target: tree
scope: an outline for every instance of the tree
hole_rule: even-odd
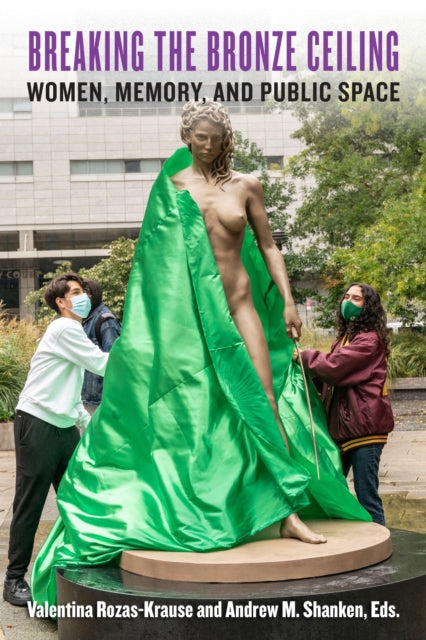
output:
[[[369,283],[374,272],[380,293],[388,300],[393,313],[407,317],[417,313],[419,297],[418,286],[409,269],[399,278],[391,278],[394,293],[388,291],[389,277],[401,269],[397,266],[409,262],[408,255],[417,249],[416,225],[419,221],[416,214],[423,206],[414,193],[419,190],[418,175],[423,156],[426,125],[426,102],[421,83],[406,76],[400,81],[404,88],[400,103],[354,102],[301,103],[296,106],[295,113],[303,125],[294,135],[305,142],[305,151],[290,160],[290,169],[293,177],[305,180],[304,199],[298,210],[291,232],[292,241],[302,240],[307,243],[299,256],[302,260],[313,252],[318,254],[318,266],[324,265],[319,274],[328,290],[328,295],[322,298],[320,323],[325,327],[333,322],[336,305],[345,283],[360,276],[361,268],[355,268],[355,262],[371,265],[362,271]],[[391,215],[398,216],[396,206],[404,223],[404,256],[400,256],[397,265],[393,260],[397,254],[393,243],[389,251]]]
[[[424,259],[426,252],[426,210],[425,206],[426,194],[426,161],[423,155],[421,166],[414,179],[412,191],[393,201],[384,203],[382,214],[374,225],[358,230],[353,246],[350,250],[338,249],[331,256],[328,266],[328,272],[333,275],[340,274],[340,285],[352,281],[366,281],[380,292],[389,313],[401,318],[408,324],[425,321],[426,317],[426,263]]]
[[[252,173],[257,172],[263,188],[265,203],[265,207],[272,231],[276,231],[280,230],[284,232],[289,228],[289,219],[287,211],[288,207],[294,202],[295,196],[295,186],[293,181],[282,171],[278,177],[272,177],[268,171],[266,160],[261,149],[254,143],[243,137],[239,131],[235,131],[234,136],[235,146],[233,162],[233,167],[238,171],[245,173]]]
[[[108,307],[121,318],[124,306],[124,300],[136,245],[136,240],[122,237],[112,242],[108,247],[111,254],[89,269],[80,269],[79,274],[83,278],[95,280],[99,283],[103,291],[103,300]],[[64,262],[53,272],[46,273],[43,278],[44,283],[41,288],[27,296],[25,303],[28,307],[35,303],[38,308],[37,319],[55,317],[55,312],[48,307],[44,300],[44,293],[49,282],[54,278],[62,274],[73,270],[71,262]]]
[[[37,290],[27,295],[25,299],[25,305],[28,307],[35,305],[37,311],[36,313],[38,321],[52,319],[56,316],[56,313],[45,304],[44,296],[47,286],[51,280],[65,273],[72,271],[72,263],[69,261],[64,261],[58,266],[55,272],[47,272],[43,277],[44,284]]]
[[[377,103],[351,102],[349,107],[337,101],[309,109],[302,107],[296,114],[302,120],[302,126],[294,135],[305,142],[307,149],[290,160],[290,168],[294,177],[312,180],[305,188],[304,201],[298,210],[293,229],[293,234],[303,238],[315,237],[326,248],[351,246],[360,226],[367,226],[376,222],[382,210],[383,203],[408,192],[411,188],[411,179],[421,159],[421,146],[426,124],[425,105],[417,84],[404,95],[404,102],[398,107],[393,103]]]
[[[122,318],[126,290],[133,261],[133,258],[137,241],[129,238],[122,237],[109,244],[110,254],[108,258],[104,258],[90,269],[81,269],[79,273],[84,278],[95,280],[99,283],[103,291],[103,300],[108,307],[120,318]]]
[[[307,298],[318,298],[319,276],[322,272],[326,263],[323,251],[313,244],[306,247],[300,248],[296,251],[290,248],[285,254],[285,261],[288,274],[292,287],[292,293],[296,303],[303,304]],[[289,242],[292,242],[290,237]]]

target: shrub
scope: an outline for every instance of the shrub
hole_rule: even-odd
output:
[[[37,340],[41,335],[43,328],[35,323],[17,319],[6,314],[0,309],[0,421],[7,421],[13,418],[19,395],[24,385],[29,368],[30,361],[36,347]]]
[[[413,331],[405,331],[393,335],[391,339],[391,354],[388,363],[388,374],[390,378],[413,377],[426,377],[426,334]]]

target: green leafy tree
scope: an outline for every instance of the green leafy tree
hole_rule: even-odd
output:
[[[406,75],[402,80],[401,103],[354,102],[342,103],[335,99],[326,103],[299,103],[294,111],[302,126],[294,135],[305,143],[305,150],[289,162],[292,176],[305,181],[303,199],[291,229],[291,241],[305,241],[299,259],[309,261],[309,254],[316,253],[320,279],[328,290],[328,294],[321,298],[319,322],[326,327],[334,322],[336,304],[346,282],[360,277],[361,268],[352,268],[356,262],[363,265],[363,255],[370,255],[370,269],[363,269],[364,279],[373,284],[372,277],[389,304],[389,311],[407,318],[418,314],[419,298],[418,285],[412,269],[408,268],[403,277],[401,268],[406,262],[415,265],[418,240],[418,223],[417,212],[424,206],[414,193],[419,190],[418,177],[423,157],[426,126],[426,100],[422,84]],[[392,211],[398,217],[400,230],[404,227],[405,239],[400,243],[407,255],[402,257],[390,234],[389,228]]]
[[[401,317],[408,325],[426,319],[426,264],[425,260],[426,250],[426,161],[423,156],[421,167],[415,177],[412,191],[395,200],[384,204],[382,214],[376,223],[366,228],[359,229],[351,250],[338,249],[333,253],[327,268],[332,277],[338,274],[342,284],[352,281],[366,281],[380,292],[390,314]],[[333,281],[334,288],[338,289],[337,283]]]
[[[300,304],[304,303],[307,297],[312,298],[318,298],[318,293],[319,275],[323,270],[325,266],[325,259],[324,252],[317,245],[313,244],[296,250],[290,249],[285,255],[285,261],[287,270],[292,286],[292,291],[295,301]]]
[[[45,291],[50,281],[56,277],[68,272],[73,271],[71,261],[65,261],[60,264],[54,272],[48,272],[43,275],[43,285],[37,290],[28,294],[25,300],[25,305],[28,307],[35,305],[37,320],[42,323],[52,319],[57,315],[53,310],[48,307],[44,299]]]
[[[310,109],[302,106],[296,114],[301,120],[302,126],[294,135],[306,143],[306,149],[289,161],[293,176],[311,181],[305,188],[303,204],[299,207],[293,230],[294,235],[304,238],[314,238],[322,243],[325,249],[351,246],[360,226],[367,226],[375,223],[381,214],[383,204],[410,191],[412,177],[420,162],[426,121],[426,104],[417,84],[412,84],[399,107],[392,103],[340,103],[336,100]]]
[[[121,318],[123,311],[125,294],[135,251],[136,241],[132,239],[122,237],[109,244],[110,255],[89,269],[82,269],[78,272],[81,277],[98,281],[103,291],[103,300],[108,307]],[[71,262],[64,262],[53,272],[46,273],[43,278],[44,283],[41,288],[27,296],[25,302],[26,306],[36,305],[38,309],[37,315],[38,319],[55,317],[55,312],[48,307],[44,300],[44,292],[49,282],[54,278],[62,274],[73,270]]]
[[[243,137],[239,131],[234,131],[235,146],[233,162],[233,167],[238,171],[245,173],[252,173],[257,172],[263,188],[265,203],[265,207],[272,231],[276,231],[280,230],[286,232],[289,227],[289,222],[287,208],[295,201],[295,187],[294,182],[281,171],[279,176],[271,176],[267,169],[267,163],[262,150],[256,144]]]
[[[137,241],[129,238],[122,237],[114,241],[109,245],[110,253],[109,258],[105,258],[89,269],[81,269],[79,273],[82,277],[97,281],[101,286],[103,293],[103,301],[118,317],[122,318],[126,290],[133,261],[133,258]]]

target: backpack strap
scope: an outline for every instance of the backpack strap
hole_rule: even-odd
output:
[[[95,324],[95,335],[99,345],[101,344],[101,327],[103,323],[104,322],[109,319],[114,319],[120,324],[121,324],[119,320],[116,315],[110,312],[105,312],[101,314],[100,314]]]

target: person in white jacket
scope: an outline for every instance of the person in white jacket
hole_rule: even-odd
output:
[[[31,559],[35,536],[45,502],[51,485],[57,489],[80,437],[79,428],[85,428],[91,419],[81,401],[81,391],[85,369],[103,376],[106,369],[109,354],[102,351],[86,336],[81,323],[90,312],[91,302],[85,291],[85,283],[77,273],[67,273],[56,278],[49,283],[45,293],[45,301],[61,316],[51,322],[40,342],[32,359],[29,373],[17,405],[14,426],[16,461],[16,484],[9,544],[9,563],[7,568],[3,594],[4,599],[13,605],[24,606],[31,598],[30,588],[24,577]]]

